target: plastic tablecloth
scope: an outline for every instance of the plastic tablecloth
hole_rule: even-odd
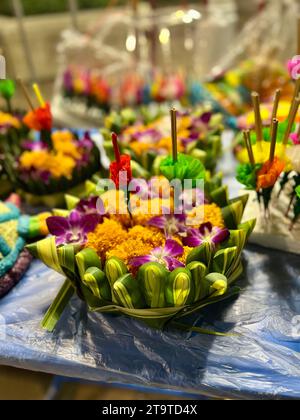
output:
[[[219,337],[180,331],[170,327],[164,331],[154,330],[135,320],[120,316],[89,313],[83,303],[74,298],[68,307],[53,334],[46,332],[40,328],[40,321],[56,294],[63,280],[60,276],[36,261],[21,282],[7,297],[0,301],[0,364],[45,372],[70,377],[113,384],[133,385],[138,389],[152,387],[196,395],[225,398],[300,398],[300,260],[299,256],[252,246],[244,252],[245,272],[239,283],[243,292],[236,298],[221,304],[217,304],[186,320],[186,323],[221,332],[230,332],[236,335]]]

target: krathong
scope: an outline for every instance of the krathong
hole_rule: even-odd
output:
[[[228,197],[227,187],[222,185],[222,177],[220,173],[210,178],[198,161],[190,161],[193,176],[205,177],[205,188],[200,195],[196,189],[192,196],[200,198],[200,202],[196,202],[186,210],[184,205],[178,205],[175,186],[169,186],[169,194],[153,194],[150,190],[147,194],[145,189],[158,181],[146,183],[139,197],[139,191],[131,191],[129,203],[125,187],[102,192],[95,187],[83,201],[68,196],[69,212],[63,218],[51,217],[47,220],[49,229],[54,235],[28,247],[31,253],[50,267],[66,277],[66,281],[41,324],[49,331],[53,330],[74,292],[85,302],[91,311],[126,315],[143,321],[154,328],[162,328],[169,322],[197,311],[204,307],[235,295],[239,291],[233,284],[243,271],[241,256],[244,247],[255,225],[255,219],[241,224],[242,218],[248,195],[231,200]],[[176,173],[187,174],[186,169],[180,170],[180,161],[176,146],[176,110],[172,110],[172,156],[167,158],[168,168],[177,167]],[[161,174],[159,179],[166,190],[168,179]],[[116,163],[123,162],[115,143]],[[178,178],[179,186],[183,186],[184,179]],[[94,213],[95,208],[101,209],[99,214]],[[163,172],[166,164],[162,161],[161,166]],[[95,216],[100,217],[94,227]],[[182,155],[184,166],[186,156]],[[92,217],[86,225],[87,217]],[[190,181],[200,181],[194,178]],[[140,185],[141,181],[133,184]]]
[[[38,86],[34,84],[34,89],[40,106],[35,108],[24,85],[20,83],[31,110],[23,117],[23,123],[27,128],[27,133],[17,142],[18,147],[13,150],[4,150],[4,156],[3,165],[14,187],[23,193],[30,201],[36,202],[38,195],[42,201],[53,206],[63,198],[63,194],[72,188],[77,187],[101,169],[100,158],[100,153],[88,131],[78,134],[69,130],[56,131],[53,127],[53,120],[50,106],[43,98]]]
[[[45,213],[30,217],[31,216],[22,215],[20,209],[20,200],[18,196],[12,195],[4,202],[0,201],[0,298],[7,294],[20,280],[32,261],[32,257],[28,251],[24,248],[26,243],[30,240],[47,235],[48,231],[47,229],[46,220],[51,214]]]
[[[281,123],[277,118],[277,112],[281,93],[276,92],[272,114],[273,118],[270,127],[262,127],[260,116],[260,109],[254,99],[255,113],[255,135],[248,130],[244,131],[245,147],[239,152],[238,156],[242,162],[237,169],[237,178],[247,189],[255,191],[257,199],[249,200],[245,218],[256,216],[258,220],[255,232],[252,236],[252,240],[266,246],[293,252],[300,253],[299,242],[299,229],[298,222],[300,214],[298,191],[300,183],[300,163],[299,128],[295,124],[300,102],[300,79],[295,82],[294,98],[291,102],[287,120]],[[262,203],[264,208],[264,217],[259,213]]]
[[[107,117],[106,122],[106,130],[102,130],[106,140],[105,144],[107,153],[112,157],[112,151],[110,139],[110,132],[115,131],[119,134],[120,142],[120,146],[123,152],[130,155],[133,159],[132,168],[135,175],[145,177],[153,175],[159,175],[159,169],[161,160],[172,152],[172,142],[169,129],[169,117],[167,113],[161,109],[153,118],[149,110],[140,114],[129,111],[120,113],[114,113]],[[221,113],[214,113],[210,106],[205,107],[198,107],[192,112],[177,112],[177,128],[178,152],[200,159],[208,170],[215,170],[217,160],[221,154],[221,136],[223,129],[223,119]]]

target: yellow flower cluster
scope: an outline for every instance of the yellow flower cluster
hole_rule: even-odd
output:
[[[0,112],[0,126],[6,126],[13,127],[17,129],[21,128],[21,124],[19,120],[12,115],[7,113]]]
[[[221,208],[214,203],[210,204],[205,204],[193,210],[188,216],[188,224],[198,228],[201,224],[210,222],[214,226],[221,228],[224,228],[225,226]]]
[[[58,178],[62,177],[71,178],[73,171],[76,166],[76,161],[82,157],[82,151],[77,146],[72,133],[67,131],[63,131],[59,132],[52,133],[53,148],[52,152],[48,150],[27,151],[22,154],[20,158],[20,164],[23,169],[35,169],[50,172],[53,177]]]

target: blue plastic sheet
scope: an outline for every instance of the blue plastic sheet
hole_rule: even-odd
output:
[[[85,306],[75,298],[67,309],[54,335],[43,331],[39,326],[42,317],[55,295],[63,279],[36,261],[23,280],[0,304],[0,363],[23,368],[90,380],[111,383],[134,384],[141,387],[154,386],[205,395],[234,398],[241,397],[300,397],[300,291],[299,256],[267,251],[252,246],[245,254],[248,264],[244,278],[239,282],[244,290],[239,297],[224,304],[218,304],[203,312],[197,318],[189,319],[184,322],[194,322],[206,328],[241,334],[233,337],[215,337],[192,333],[186,333],[172,329],[163,332],[150,329],[141,323],[124,317],[87,313]]]
[[[124,317],[88,313],[84,304],[75,298],[67,308],[54,334],[43,331],[39,325],[45,312],[55,296],[63,280],[59,275],[48,269],[39,262],[35,262],[23,280],[0,304],[0,363],[17,367],[71,377],[114,384],[125,384],[142,388],[152,387],[214,397],[235,398],[300,398],[300,256],[249,246],[245,254],[245,273],[239,284],[244,290],[238,298],[211,307],[185,322],[221,332],[232,332],[238,335],[223,337],[217,337],[179,331],[171,328],[163,332],[152,329],[137,321]],[[227,168],[232,167],[227,160]]]

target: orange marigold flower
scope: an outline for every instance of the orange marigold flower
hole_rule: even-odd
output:
[[[269,188],[273,187],[281,174],[284,170],[285,166],[285,163],[278,158],[276,156],[273,161],[267,161],[263,166],[258,172],[257,181],[257,190]]]
[[[103,260],[105,260],[107,252],[127,240],[128,234],[121,224],[115,220],[105,218],[103,223],[98,225],[95,230],[87,235],[88,239],[86,245],[87,248],[91,248],[95,250],[101,258]]]

